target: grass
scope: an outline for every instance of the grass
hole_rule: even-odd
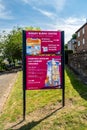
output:
[[[30,122],[28,118],[25,125],[20,126],[19,130],[74,130],[72,129],[79,130],[86,130],[87,128],[87,86],[82,83],[77,79],[77,75],[76,77],[73,72],[66,67],[65,76],[65,84],[66,90],[65,88],[66,105],[65,107],[59,110],[57,110],[58,108],[58,103],[59,105],[61,102],[61,91],[60,89],[56,90],[46,90],[40,91],[42,90],[36,91],[27,91],[26,94],[27,99],[26,100],[26,104],[27,104],[26,108],[26,112],[27,118],[29,114],[29,118],[31,117],[32,119]],[[13,123],[22,118],[22,72],[19,72],[18,78],[13,89],[5,106],[2,114],[0,118],[0,130],[4,130],[6,124]],[[56,106],[57,108],[57,109],[53,110]],[[34,113],[38,112],[38,114],[36,114]]]

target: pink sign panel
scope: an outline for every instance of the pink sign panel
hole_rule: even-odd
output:
[[[37,55],[42,54],[53,53],[60,54],[61,52],[61,32],[59,31],[26,31],[26,54],[31,55]]]
[[[27,55],[26,58],[26,90],[44,89],[49,88],[49,89],[52,88],[61,88],[61,83],[62,79],[60,78],[62,78],[61,73],[61,56],[31,56]]]

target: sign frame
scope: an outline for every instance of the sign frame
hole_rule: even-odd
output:
[[[22,56],[23,68],[23,120],[25,120],[26,110],[26,32],[24,29],[22,34],[23,38],[23,42],[22,46],[23,50]],[[64,68],[64,31],[58,31],[61,32],[61,54],[59,54],[57,55],[61,56],[61,69],[62,67],[61,71],[62,69],[61,74],[62,72],[61,76],[62,74],[62,82],[61,80],[62,84],[61,86],[62,92],[62,107],[66,106],[65,105],[65,83]],[[42,90],[41,88],[40,90]]]

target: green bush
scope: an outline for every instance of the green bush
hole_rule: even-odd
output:
[[[65,50],[65,64],[68,64],[68,55],[73,53],[73,50]]]

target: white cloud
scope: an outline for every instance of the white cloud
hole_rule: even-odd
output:
[[[3,5],[0,3],[0,12],[5,9],[4,5]],[[1,2],[1,1],[0,1]]]
[[[73,17],[68,17],[70,18],[61,19],[63,18],[58,18],[53,24],[47,23],[46,24],[42,23],[41,23],[43,27],[43,31],[44,29],[49,30],[49,29],[52,30],[60,30],[65,32],[65,43],[66,43],[71,39],[73,34],[86,22],[86,18],[84,17],[79,18]]]
[[[56,10],[61,11],[64,9],[65,5],[67,0],[53,0],[55,1],[52,0],[52,3]]]
[[[72,24],[76,25],[74,24],[78,25],[83,23],[81,22],[85,22],[86,18],[84,17],[79,18],[75,17],[68,17],[70,18],[66,19],[65,23],[70,24],[74,25]]]
[[[73,34],[86,22],[86,18],[84,17],[79,18],[73,17],[69,17],[69,18],[64,20],[64,24],[60,26],[64,29],[65,33],[65,40],[66,42],[70,40],[72,38],[72,34]]]
[[[27,4],[28,2],[29,4],[29,0],[21,0]]]
[[[49,1],[45,0],[20,0],[26,4],[30,5],[32,8],[40,12],[41,14],[46,16],[52,19],[53,19],[57,16],[55,14],[57,12],[57,13],[62,11],[64,9],[66,2],[66,0],[47,0]],[[52,8],[50,11],[50,6]],[[54,12],[53,14],[53,9],[55,12],[55,13]]]
[[[32,8],[38,11],[42,14],[52,19],[56,16],[54,13],[44,10],[43,10],[39,8],[34,7]]]
[[[11,12],[9,10],[8,12],[5,6],[2,1],[3,0],[0,0],[0,19],[13,19],[13,16],[11,16]]]
[[[67,0],[47,0],[49,1],[45,0],[22,0],[23,2],[32,6],[39,7],[39,8],[43,7],[47,7],[51,6],[52,7],[56,10],[58,11],[62,11],[64,8]],[[48,7],[48,9],[49,9],[49,8]]]

